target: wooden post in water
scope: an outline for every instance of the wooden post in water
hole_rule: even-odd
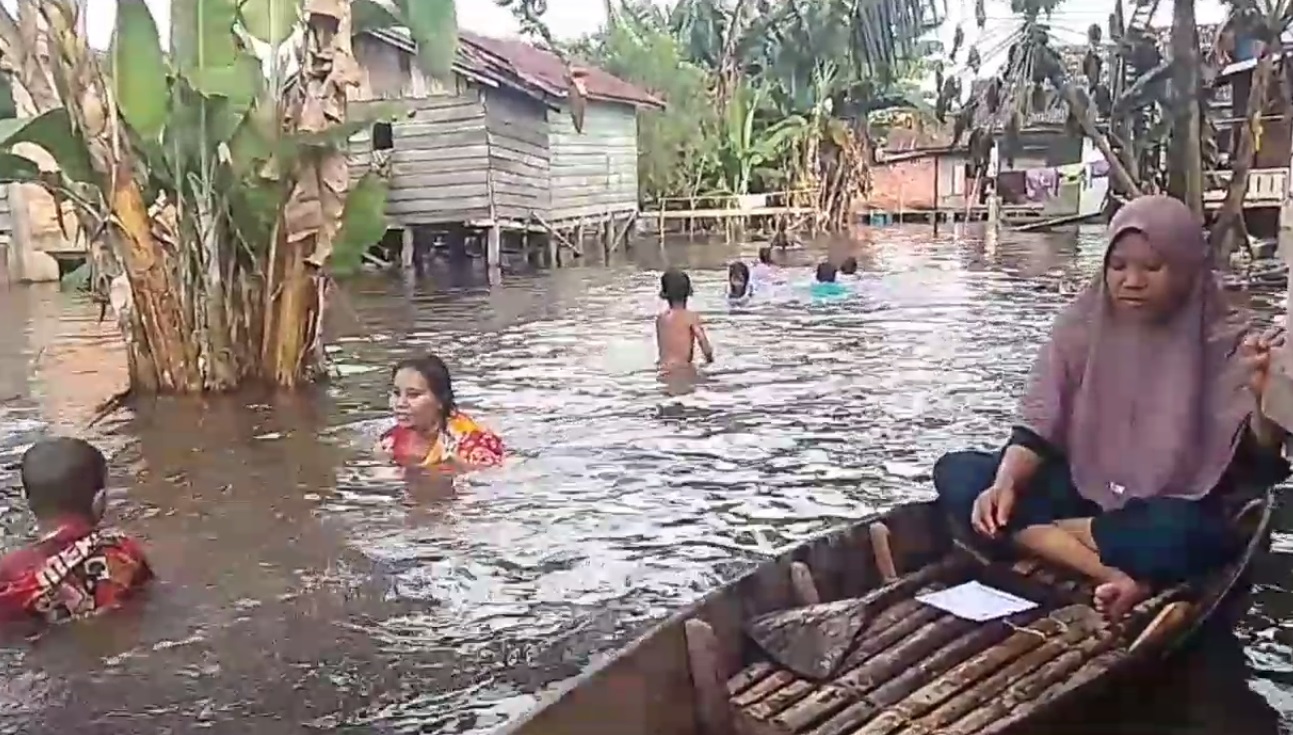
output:
[[[602,225],[602,240],[604,259],[608,258],[613,251],[615,231],[613,214],[608,213]]]
[[[405,226],[401,233],[401,265],[403,269],[408,270],[413,268],[415,260],[415,241],[413,229],[409,226]]]
[[[940,156],[936,153],[933,157],[934,161],[933,182],[933,200],[932,204],[933,210],[933,231],[936,236],[939,230],[940,197],[939,184],[939,164]]]
[[[987,175],[984,185],[987,190],[988,199],[987,204],[987,223],[985,233],[985,248],[990,250],[996,247],[999,232],[1000,204],[996,183],[999,170],[999,155],[997,146],[995,142],[990,153]]]
[[[501,281],[501,228],[497,223],[490,227],[487,237],[486,261],[489,277],[489,281],[492,285]]]

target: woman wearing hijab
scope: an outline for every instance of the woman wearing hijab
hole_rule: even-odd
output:
[[[946,455],[935,465],[934,482],[942,504],[955,517],[989,539],[1008,539],[1032,553],[1071,568],[1096,581],[1095,605],[1117,619],[1156,588],[1199,575],[1225,562],[1237,548],[1222,500],[1243,486],[1275,484],[1289,475],[1289,467],[1279,454],[1284,432],[1259,411],[1273,348],[1284,342],[1280,331],[1254,336],[1227,306],[1212,269],[1201,226],[1182,202],[1161,195],[1132,200],[1113,219],[1102,273],[1059,316],[1035,364],[1010,441],[1001,453],[959,452]]]

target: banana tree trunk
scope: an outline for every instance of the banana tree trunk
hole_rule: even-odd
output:
[[[1238,147],[1231,165],[1231,175],[1225,199],[1209,234],[1209,243],[1219,262],[1226,262],[1235,249],[1245,242],[1247,235],[1243,214],[1243,202],[1248,188],[1249,176],[1257,150],[1257,130],[1265,105],[1274,70],[1274,60],[1268,49],[1264,49],[1254,69],[1244,122],[1238,133]]]
[[[285,208],[273,246],[265,291],[267,319],[261,348],[262,378],[280,387],[294,387],[320,377],[325,368],[322,341],[323,306],[327,291],[323,268],[341,225],[346,194],[349,187],[349,170],[343,149],[334,148],[313,150],[298,163],[293,191]],[[345,123],[348,88],[358,84],[358,71],[351,46],[351,0],[307,0],[305,7],[307,22],[305,43],[302,48],[300,81],[289,94],[287,109],[290,129],[299,133],[320,133]]]
[[[1171,115],[1173,120],[1169,160],[1168,193],[1186,203],[1200,220],[1203,214],[1202,127],[1202,114],[1199,98],[1199,43],[1194,0],[1177,0],[1173,4],[1173,23],[1171,31],[1171,58],[1173,66],[1171,81]]]
[[[143,192],[135,178],[135,167],[130,145],[116,137],[122,133],[118,126],[105,124],[110,97],[84,35],[79,33],[77,19],[66,14],[61,3],[40,3],[38,9],[49,31],[50,53],[59,55],[57,62],[50,65],[67,96],[66,105],[73,126],[86,141],[90,159],[97,174],[112,185],[106,193],[111,225],[108,232],[129,281],[131,297],[119,319],[124,324],[132,388],[148,392],[184,393],[200,391],[204,387],[191,325],[174,263],[175,253],[161,247],[155,238]],[[83,220],[82,225],[89,228],[93,220]]]

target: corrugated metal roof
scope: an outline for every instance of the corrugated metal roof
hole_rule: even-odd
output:
[[[518,39],[498,39],[460,30],[458,51],[454,69],[473,81],[491,86],[504,86],[543,100],[561,100],[567,98],[566,65],[557,55]],[[638,107],[664,108],[663,102],[640,88],[591,65],[574,63],[575,70],[584,72],[583,81],[588,99],[621,103]],[[370,35],[411,53],[415,53],[416,47],[407,30],[400,28],[365,31]]]

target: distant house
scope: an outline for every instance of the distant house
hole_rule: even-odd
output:
[[[1082,163],[1101,159],[1082,139],[1071,136],[1062,125],[1045,122],[1040,116],[1020,132],[1020,149],[1012,160],[1001,159],[999,164],[1004,212],[1012,216],[1060,217],[1100,209],[1107,186],[1107,177],[1095,175]],[[964,212],[981,208],[983,191],[976,187],[967,146],[963,142],[957,146],[938,144],[917,145],[903,150],[887,149],[879,153],[877,163],[871,173],[871,193],[861,204],[863,209],[893,213]],[[1025,192],[1023,177],[1031,170],[1057,171],[1053,193],[1034,202],[1017,199],[1005,191],[1007,187],[1021,194]],[[1059,170],[1082,169],[1076,181],[1066,181],[1058,175]]]
[[[644,108],[663,108],[663,104],[649,94],[601,70],[587,67],[584,79],[587,103],[582,132],[576,132],[570,111],[564,62],[553,54],[518,40],[499,40],[461,31],[453,79],[442,81],[424,76],[414,58],[415,46],[407,33],[399,30],[378,30],[359,34],[352,44],[362,77],[351,104],[400,99],[413,115],[391,125],[381,124],[351,140],[352,174],[367,170],[375,151],[389,150],[391,182],[387,213],[396,228],[428,227],[440,230],[490,230],[496,239],[499,231],[557,231],[585,226],[627,227],[638,211],[637,112]]]
[[[1289,47],[1287,43],[1284,52],[1274,54],[1275,67],[1261,122],[1254,158],[1243,203],[1249,234],[1261,238],[1273,238],[1279,228],[1279,210],[1286,200],[1293,135],[1293,122],[1285,117],[1280,89],[1283,84],[1283,66]],[[1216,77],[1209,116],[1218,133],[1217,146],[1221,161],[1218,170],[1205,172],[1204,202],[1207,209],[1220,209],[1224,201],[1231,177],[1232,158],[1238,154],[1237,134],[1246,118],[1257,60],[1249,53],[1248,58],[1228,64]]]

